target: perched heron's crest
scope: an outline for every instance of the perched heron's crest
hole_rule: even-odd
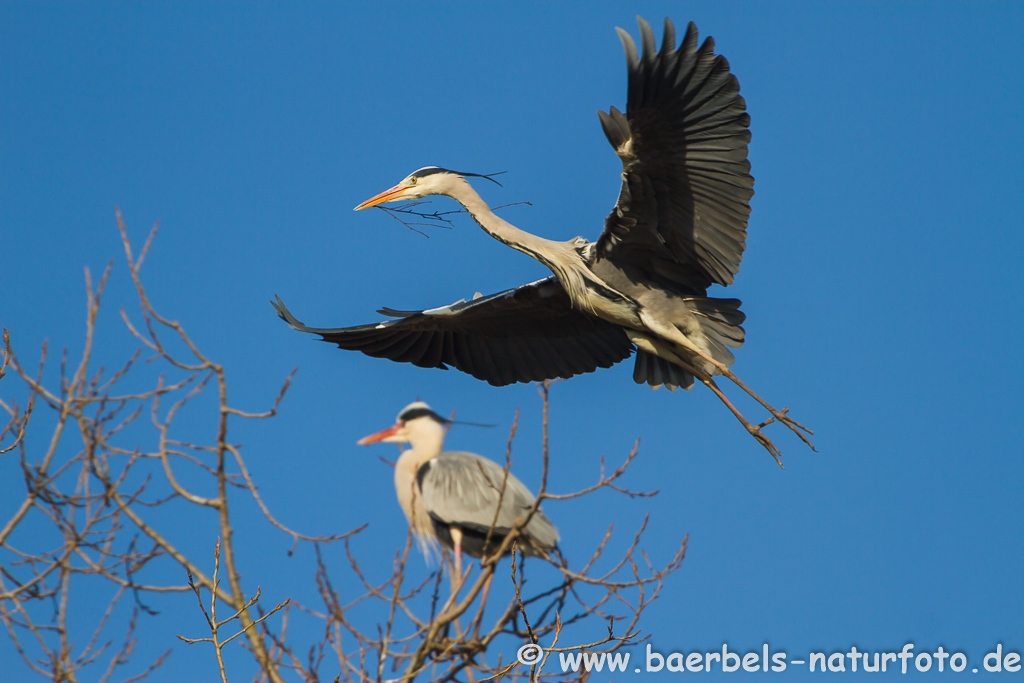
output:
[[[428,417],[441,424],[448,422],[431,409],[429,405],[422,401],[415,401],[404,408],[397,416],[397,422],[403,423],[423,417]]]
[[[489,428],[493,428],[499,425],[460,421],[452,420],[446,420],[448,425],[455,424],[463,426],[471,426]]]
[[[493,176],[504,174],[507,171],[498,172],[490,174],[482,174],[457,171],[434,166],[419,169],[411,174],[410,177],[420,178],[437,173],[449,173],[464,177],[477,177],[486,179],[502,187],[501,183],[495,180]]]
[[[428,417],[434,421],[446,426],[456,424],[468,426],[487,427],[495,427],[495,425],[469,422],[457,421],[441,417],[426,403],[422,401],[415,401],[404,408],[399,414],[397,418],[397,422],[405,423],[423,417]]]

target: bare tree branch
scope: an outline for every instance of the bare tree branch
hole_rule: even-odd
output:
[[[120,213],[116,218],[142,323],[136,324],[121,310],[127,337],[139,346],[108,371],[95,360],[103,332],[96,324],[103,294],[111,280],[112,264],[95,283],[87,268],[84,345],[78,358],[62,351],[55,381],[46,380],[47,346],[44,342],[37,367],[30,371],[20,360],[5,329],[0,360],[0,409],[6,417],[0,431],[0,475],[25,486],[0,529],[0,621],[25,667],[44,680],[71,682],[87,676],[107,682],[119,675],[127,682],[149,679],[170,655],[166,643],[146,650],[163,653],[143,664],[134,663],[158,594],[167,606],[192,593],[205,620],[209,636],[179,638],[185,643],[212,642],[220,681],[227,681],[224,650],[234,640],[251,655],[257,680],[282,683],[287,673],[307,682],[462,681],[469,683],[495,679],[570,680],[580,677],[548,666],[551,653],[613,651],[639,641],[641,615],[685,556],[686,538],[664,566],[654,565],[641,548],[648,520],[623,537],[611,526],[589,556],[573,565],[559,550],[529,563],[515,551],[525,528],[542,505],[585,505],[590,495],[604,489],[637,501],[657,493],[633,490],[627,483],[630,466],[640,454],[638,440],[620,465],[609,473],[601,456],[595,483],[575,491],[548,493],[550,382],[537,385],[543,409],[540,483],[535,502],[503,536],[495,533],[496,515],[484,541],[488,554],[454,577],[447,552],[440,567],[423,571],[409,567],[415,543],[411,529],[390,563],[360,561],[355,542],[366,523],[341,533],[310,534],[293,529],[276,515],[261,496],[242,447],[228,436],[252,420],[274,419],[296,373],[286,376],[267,410],[253,410],[228,403],[228,371],[205,355],[183,326],[155,310],[139,272],[158,231],[154,225],[136,258]],[[269,526],[292,540],[291,554],[300,543],[313,543],[314,557],[301,580],[315,584],[320,605],[304,605],[285,596],[266,613],[242,585],[259,568],[240,566],[231,513],[233,501],[252,500]],[[194,530],[216,541],[212,576],[178,544],[169,522],[184,511],[214,511],[214,518]],[[192,406],[207,406],[215,418],[212,430],[184,438],[181,416]],[[84,613],[73,598],[79,590],[104,590],[110,605],[101,615]],[[499,501],[505,496],[519,421],[518,411],[508,437]],[[528,668],[510,655],[525,643],[537,644],[545,654]],[[319,640],[293,644],[293,623],[316,624]],[[321,552],[333,541],[342,541],[342,566],[333,566]],[[444,223],[449,212],[423,214],[406,207],[397,213]],[[23,387],[26,399],[15,402],[7,389]],[[446,565],[452,589],[443,588]],[[138,364],[144,349],[151,356]]]

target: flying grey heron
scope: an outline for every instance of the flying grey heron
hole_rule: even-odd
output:
[[[779,450],[760,428],[777,419],[814,447],[801,431],[811,432],[753,392],[730,371],[735,349],[745,341],[739,300],[707,297],[709,286],[732,284],[743,255],[753,184],[747,154],[749,117],[737,81],[724,57],[715,55],[711,37],[698,48],[697,28],[691,22],[678,49],[672,22],[666,19],[660,52],[649,24],[639,17],[642,57],[627,32],[617,29],[625,49],[628,69],[627,114],[614,107],[598,113],[605,134],[623,164],[621,190],[597,243],[578,237],[564,242],[542,238],[519,229],[493,213],[465,178],[483,176],[433,167],[418,169],[398,184],[354,207],[359,210],[385,203],[442,194],[459,202],[483,230],[504,244],[529,255],[549,267],[555,276],[492,295],[424,311],[379,310],[396,320],[345,328],[311,328],[298,321],[278,298],[274,304],[279,316],[297,330],[314,333],[342,348],[425,367],[454,367],[495,385],[568,377],[613,365],[635,353],[634,381],[656,387],[691,389],[695,377],[708,386],[781,465]],[[725,375],[768,410],[772,417],[759,425],[751,424],[720,390],[712,376]]]
[[[461,553],[478,558],[498,549],[518,519],[525,519],[535,504],[535,497],[517,478],[493,461],[472,453],[442,450],[448,421],[437,414],[424,402],[416,401],[400,411],[395,425],[357,441],[359,445],[381,442],[409,443],[410,447],[403,452],[395,466],[395,484],[399,504],[425,552],[439,544],[454,551],[455,576],[461,576]],[[537,509],[522,530],[516,547],[526,555],[546,557],[555,547],[560,535],[541,509]]]

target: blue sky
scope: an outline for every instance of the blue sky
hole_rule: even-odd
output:
[[[360,7],[350,4],[4,4],[0,9],[0,315],[22,359],[34,359],[41,343],[80,350],[84,316],[83,266],[98,272],[113,257],[114,275],[101,319],[100,361],[114,366],[135,348],[116,311],[135,311],[113,214],[118,206],[139,243],[156,220],[163,226],[143,274],[157,309],[182,322],[207,354],[225,365],[236,402],[251,410],[266,406],[292,367],[300,370],[277,419],[239,431],[262,494],[282,519],[311,533],[333,533],[371,521],[357,549],[383,571],[406,533],[388,468],[376,458],[392,448],[357,449],[356,439],[389,425],[399,409],[418,397],[470,421],[499,424],[499,429],[455,428],[448,446],[500,458],[515,409],[523,411],[514,471],[533,489],[539,478],[539,401],[531,385],[494,388],[460,373],[421,369],[333,349],[282,325],[267,302],[276,293],[308,325],[337,326],[375,321],[377,307],[426,308],[544,277],[544,266],[493,241],[465,217],[422,238],[377,210],[353,214],[350,208],[424,165],[504,172],[502,188],[476,184],[491,205],[529,201],[502,214],[519,227],[550,238],[597,237],[618,190],[619,162],[602,135],[595,110],[625,103],[625,67],[614,26],[636,33],[635,16],[695,23],[730,61],[752,118],[750,156],[756,189],[743,268],[727,295],[743,299],[748,339],[734,368],[752,387],[817,431],[815,454],[778,428],[771,431],[785,455],[783,472],[704,388],[672,394],[633,385],[631,361],[553,388],[551,489],[568,492],[594,480],[600,454],[617,462],[640,437],[640,456],[626,483],[661,494],[637,502],[613,497],[546,505],[571,560],[582,561],[610,522],[625,535],[651,512],[647,551],[664,562],[683,533],[691,534],[687,559],[640,624],[657,650],[761,649],[894,651],[906,643],[964,651],[976,667],[991,648],[1024,650],[1024,472],[1020,437],[1024,195],[1021,191],[1024,107],[1024,7],[1018,3],[638,3],[408,3]],[[289,544],[250,511],[240,512],[237,542],[268,602],[309,591],[309,553],[286,557]],[[213,672],[212,653],[170,642],[172,635],[197,625],[193,604],[179,597],[160,597],[145,653],[176,649],[156,680],[186,680],[197,671]],[[11,461],[0,461],[0,518],[5,519],[20,481]],[[184,543],[213,547],[213,517],[179,531]],[[1,639],[0,662],[21,672],[9,642]],[[0,396],[21,395],[6,379]]]

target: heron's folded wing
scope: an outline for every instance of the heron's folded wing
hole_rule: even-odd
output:
[[[450,366],[496,386],[572,376],[610,366],[630,356],[633,346],[619,327],[573,308],[567,294],[554,277],[506,291],[425,311],[398,311],[383,308],[379,313],[396,318],[373,324],[331,329],[306,327],[294,317],[279,298],[272,304],[280,317],[294,329],[315,334],[343,349],[360,351],[368,355],[425,367],[446,369]]]
[[[492,527],[497,535],[507,534],[517,519],[525,516],[534,504],[535,498],[522,482],[510,473],[506,478],[504,469],[496,463],[473,453],[457,452],[445,452],[423,464],[417,473],[417,480],[424,507],[432,517],[450,525],[454,524],[485,535]],[[558,532],[541,510],[538,510],[525,529],[542,547],[551,548],[559,539]]]
[[[697,28],[691,22],[680,46],[676,48],[674,26],[667,19],[661,49],[657,52],[651,26],[639,18],[643,49],[641,57],[628,33],[618,28],[626,53],[629,79],[626,115],[612,107],[609,113],[598,111],[605,134],[623,162],[623,181],[616,205],[606,220],[605,229],[597,244],[597,258],[633,276],[647,279],[685,294],[704,292],[711,283],[732,284],[743,254],[753,186],[747,154],[749,117],[737,81],[724,57],[714,55],[714,42],[710,37],[698,48]]]

